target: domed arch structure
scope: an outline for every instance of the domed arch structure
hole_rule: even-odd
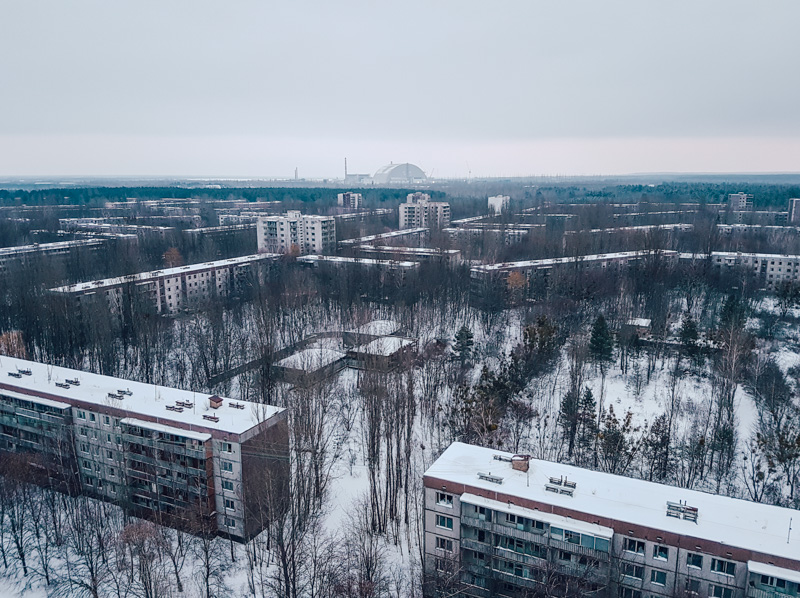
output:
[[[424,171],[416,165],[407,163],[401,164],[390,164],[383,167],[376,172],[373,178],[374,184],[412,184],[426,181],[427,177]]]

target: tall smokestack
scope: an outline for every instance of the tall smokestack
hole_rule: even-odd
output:
[[[345,181],[347,178],[347,173],[348,175],[347,168],[347,159],[345,156],[344,161],[344,167]]]

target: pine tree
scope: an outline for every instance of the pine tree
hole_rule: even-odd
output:
[[[471,359],[472,354],[472,350],[474,343],[473,338],[473,334],[469,328],[464,325],[456,333],[455,338],[454,351],[456,352],[462,367]]]
[[[600,314],[593,324],[589,346],[590,355],[601,369],[606,367],[613,359],[613,352],[614,346],[613,339],[604,317]]]
[[[686,312],[683,317],[681,327],[679,333],[679,338],[682,350],[690,359],[695,359],[699,352],[698,340],[699,338],[697,327],[690,314]]]
[[[595,321],[592,329],[589,347],[589,352],[591,357],[600,370],[601,376],[601,383],[599,407],[597,414],[597,426],[599,427],[602,415],[604,402],[605,380],[608,366],[612,362],[614,345],[612,336],[605,319],[601,313]]]

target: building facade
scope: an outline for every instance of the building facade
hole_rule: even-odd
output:
[[[494,196],[488,197],[488,207],[491,214],[498,215],[508,212],[510,203],[510,196],[497,195],[499,196]]]
[[[242,542],[261,532],[268,522],[269,510],[284,495],[288,469],[288,435],[285,409],[130,381],[3,356],[0,365],[0,452],[16,456],[29,466],[32,481],[63,487],[118,504],[135,515],[196,532],[214,532]]]
[[[446,202],[431,202],[429,194],[418,192],[408,194],[406,202],[399,204],[399,229],[405,229],[425,227],[435,229],[447,228],[450,223],[450,205]]]
[[[87,282],[49,289],[51,296],[64,298],[76,308],[90,311],[100,306],[117,315],[121,314],[130,301],[142,302],[160,314],[175,314],[181,311],[195,308],[216,297],[229,297],[243,292],[255,284],[264,282],[269,265],[281,256],[275,254],[258,254],[248,256],[171,268],[126,276]]]
[[[733,211],[741,211],[752,210],[754,195],[740,192],[738,193],[733,193],[728,195],[730,210]]]
[[[337,194],[338,206],[353,209],[359,209],[363,207],[363,198],[361,193],[349,192],[346,192]]]
[[[720,272],[730,271],[736,268],[751,272],[765,289],[774,290],[783,282],[800,283],[800,255],[763,254],[758,253],[718,252],[711,252],[712,265]]]
[[[336,246],[336,237],[335,220],[332,216],[304,215],[299,211],[288,211],[285,215],[263,216],[259,218],[257,228],[259,252],[265,252],[285,254],[295,252],[300,254],[323,253],[335,250]]]
[[[424,563],[428,583],[450,596],[477,597],[544,595],[549,596],[595,596],[627,598],[669,598],[682,595],[700,598],[777,598],[800,595],[800,538],[786,533],[797,511],[597,472],[459,443],[452,444],[424,475],[425,510]]]

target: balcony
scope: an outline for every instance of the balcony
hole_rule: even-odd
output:
[[[747,598],[790,598],[796,595],[794,594],[786,592],[781,592],[777,590],[764,590],[750,586],[748,586],[746,594]]]

